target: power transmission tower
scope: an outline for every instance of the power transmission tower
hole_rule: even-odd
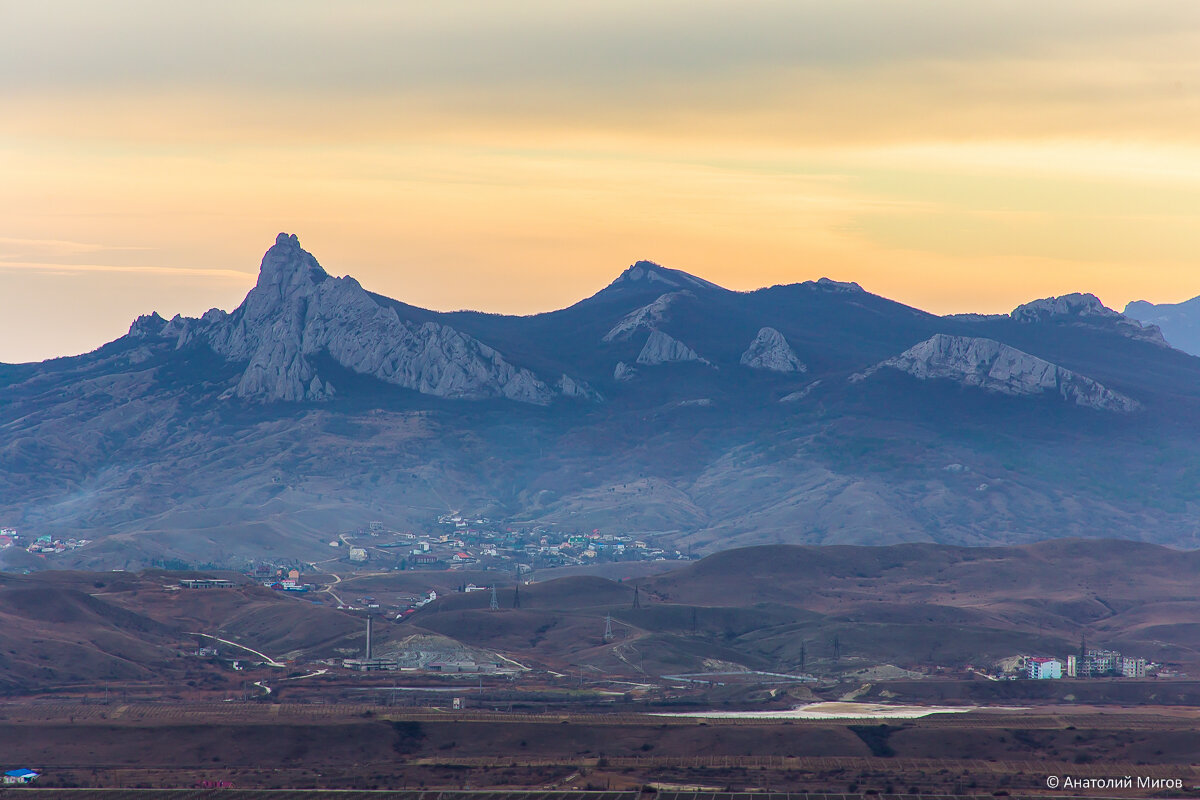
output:
[[[491,587],[490,610],[495,611],[499,609],[499,604],[495,584]]]
[[[840,661],[841,650],[840,637],[835,634],[832,644],[833,646],[833,656],[835,663]]]
[[[605,642],[610,642],[613,638],[612,621],[611,614],[606,616],[604,636],[603,638]]]
[[[634,594],[632,607],[635,609],[641,608],[640,596],[639,591],[639,587],[635,585],[635,589]]]
[[[519,577],[517,582],[514,586],[514,592],[513,603],[512,607],[515,609],[521,609],[521,603],[519,591]]]
[[[799,670],[803,673],[806,667],[806,642],[802,639],[799,657]]]

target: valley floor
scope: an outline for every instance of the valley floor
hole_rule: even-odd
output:
[[[24,798],[62,787],[190,788],[219,785],[240,789],[517,789],[639,791],[654,784],[663,797],[672,790],[820,792],[855,795],[1035,795],[1109,797],[1178,796],[1199,784],[1200,708],[1041,707],[1027,710],[999,709],[894,721],[701,719],[622,713],[558,713],[528,714],[340,704],[312,705],[239,702],[206,704],[11,704],[0,707],[0,749],[7,764],[30,766],[42,773],[37,790],[20,790]],[[1072,780],[1106,788],[1101,791],[1072,792]]]

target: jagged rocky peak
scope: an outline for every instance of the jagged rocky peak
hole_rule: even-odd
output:
[[[602,337],[602,342],[622,341],[628,339],[640,329],[653,330],[667,318],[670,306],[685,298],[695,299],[695,295],[686,289],[662,294],[652,302],[629,313]]]
[[[274,245],[267,251],[262,260],[256,285],[243,303],[243,308],[252,315],[278,304],[297,294],[307,295],[313,288],[331,277],[310,253],[302,249],[295,234],[279,233]]]
[[[609,288],[617,288],[638,285],[651,285],[681,289],[685,288],[700,289],[722,289],[717,285],[680,270],[668,268],[651,261],[641,260],[630,266],[613,281]]]
[[[758,332],[755,338],[741,357],[740,364],[755,369],[763,369],[783,373],[807,372],[807,367],[797,356],[781,333],[772,327],[763,327]]]
[[[301,248],[296,235],[280,234],[263,259],[257,284],[232,314],[213,309],[199,319],[177,319],[163,325],[152,317],[135,322],[133,330],[177,337],[177,346],[204,344],[231,362],[246,364],[232,395],[260,401],[316,401],[330,399],[336,389],[316,371],[313,358],[322,353],[350,370],[408,389],[447,398],[478,399],[497,397],[544,405],[561,395],[599,400],[599,395],[584,383],[563,375],[554,389],[528,369],[516,367],[494,348],[446,325],[402,318],[394,305],[367,292],[352,277],[330,277],[313,256]]]
[[[1064,400],[1083,407],[1119,413],[1130,413],[1142,407],[1137,401],[1109,389],[1092,379],[999,342],[984,338],[938,334],[855,377],[860,380],[882,368],[893,368],[922,379],[945,379],[999,393],[1018,396],[1056,393]]]
[[[131,325],[128,332],[128,336],[138,338],[159,337],[168,321],[155,311],[150,314],[137,317]]]
[[[711,362],[701,357],[690,347],[661,330],[653,330],[647,340],[635,362],[644,365],[655,365],[667,363],[696,362],[712,366]]]
[[[177,314],[168,321],[156,312],[147,315],[139,316],[131,325],[127,335],[132,338],[139,338],[176,339],[187,327],[190,320]]]

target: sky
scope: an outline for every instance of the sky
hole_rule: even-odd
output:
[[[426,308],[532,313],[566,306],[600,289],[632,262],[646,258],[739,290],[828,276],[935,313],[1003,312],[1031,299],[1088,290],[1118,310],[1132,299],[1177,303],[1200,292],[1200,3],[1077,0],[745,1],[506,0],[372,1],[0,2],[0,363],[83,353],[123,334],[139,313],[198,315],[210,307],[233,309],[252,285],[263,253],[281,230],[296,234],[332,275],[351,274],[371,290]]]

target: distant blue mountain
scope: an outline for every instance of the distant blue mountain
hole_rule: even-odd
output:
[[[1167,342],[1173,346],[1190,354],[1200,356],[1200,296],[1183,302],[1172,304],[1155,304],[1145,301],[1130,302],[1123,311],[1126,316],[1144,323],[1158,326]]]

